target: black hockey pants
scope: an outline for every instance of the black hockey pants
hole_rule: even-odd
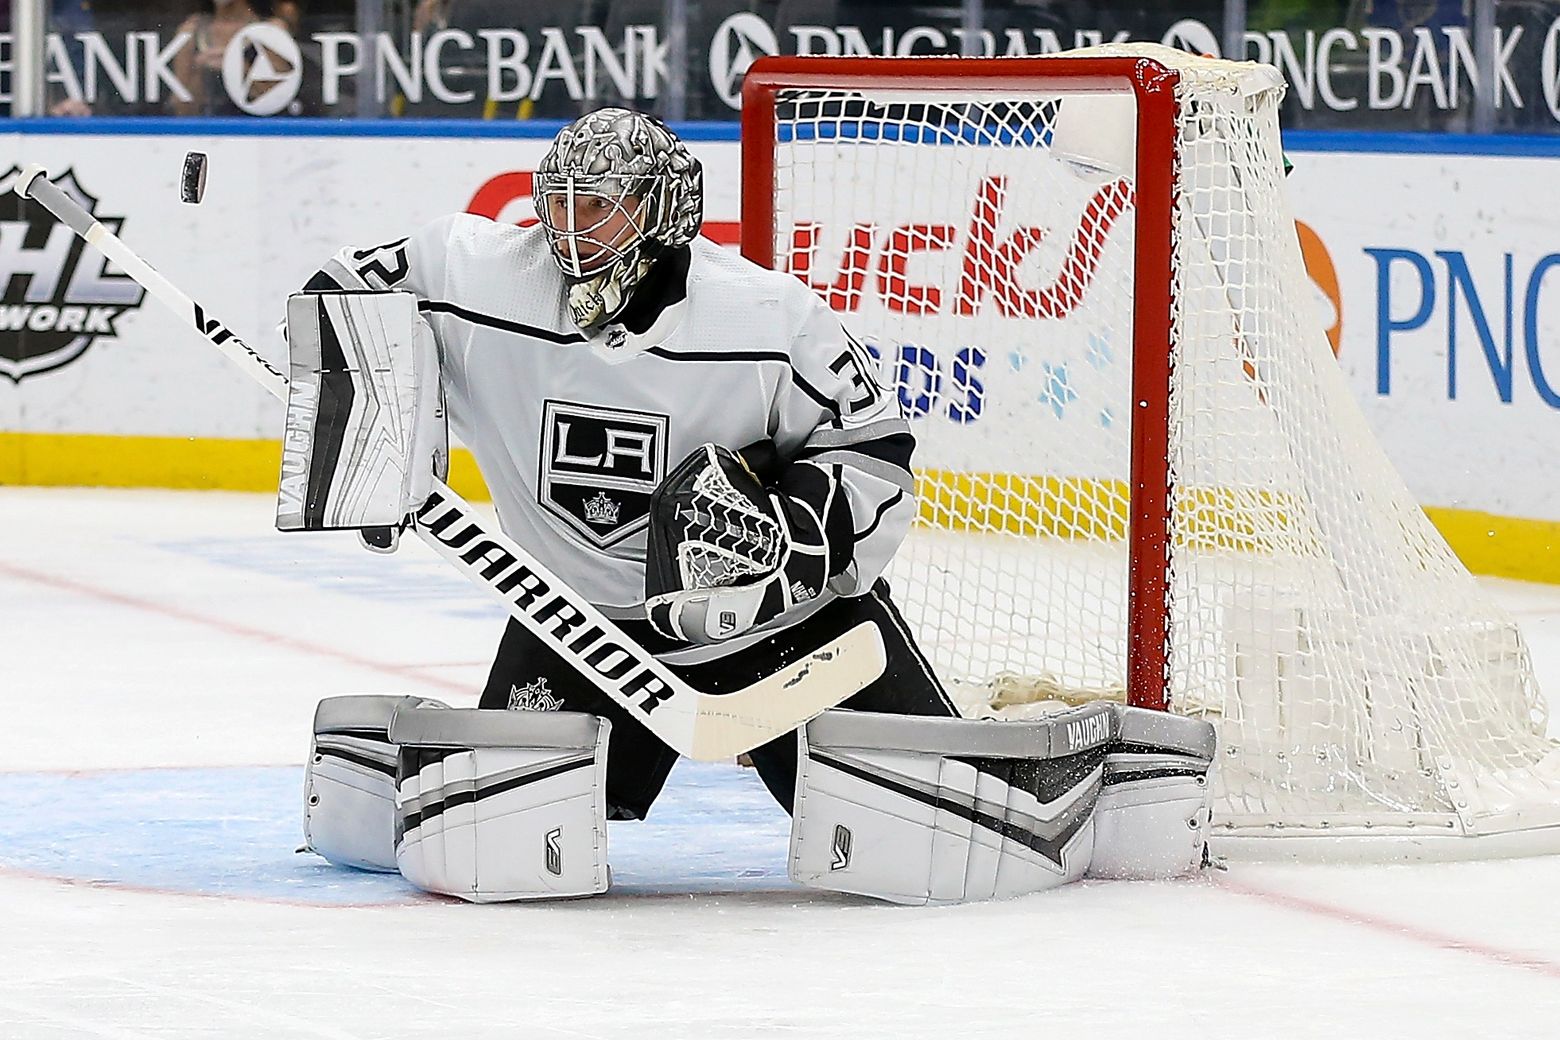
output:
[[[674,666],[672,670],[694,687],[717,694],[740,689],[794,661],[817,646],[866,619],[876,623],[882,634],[887,660],[884,674],[842,705],[855,710],[914,715],[951,716],[957,713],[892,603],[886,582],[880,580],[867,595],[834,601],[801,622],[731,656],[695,665]],[[595,714],[611,719],[606,796],[610,819],[643,819],[660,792],[678,755],[642,724],[512,619],[502,638],[480,702],[480,708],[541,707]],[[787,734],[749,751],[750,759],[770,793],[790,813],[795,785],[797,746],[795,734]],[[654,653],[678,646],[656,634],[646,622],[620,622],[625,631]]]

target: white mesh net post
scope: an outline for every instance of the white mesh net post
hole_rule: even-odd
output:
[[[1221,728],[1214,825],[1224,848],[1331,855],[1478,855],[1560,848],[1560,760],[1516,625],[1488,600],[1425,517],[1367,428],[1325,337],[1284,193],[1277,113],[1283,82],[1271,67],[1199,58],[1155,45],[1125,45],[1038,59],[766,59],[749,74],[744,101],[744,252],[810,283],[881,360],[916,431],[921,517],[889,575],[898,601],[927,653],[968,714],[1033,715],[1063,703],[1109,696],[1212,718]]]

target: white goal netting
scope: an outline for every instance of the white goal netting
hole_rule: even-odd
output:
[[[1373,438],[1329,349],[1284,194],[1277,111],[1283,85],[1273,70],[1143,46],[1078,52],[1089,57],[1146,56],[1175,70],[1173,156],[1136,147],[1138,96],[1129,77],[1048,78],[1064,55],[985,79],[951,72],[966,61],[922,62],[921,82],[899,74],[875,84],[871,59],[836,85],[774,86],[771,143],[773,156],[773,263],[810,283],[881,358],[917,433],[922,517],[889,578],[921,642],[968,712],[1034,713],[1057,701],[1126,696],[1133,630],[1156,631],[1128,612],[1129,588],[1163,617],[1164,647],[1139,648],[1173,711],[1211,716],[1221,727],[1215,825],[1223,835],[1390,835],[1412,848],[1439,836],[1528,835],[1560,823],[1560,767],[1525,648],[1513,622],[1489,601],[1425,517]],[[1165,551],[1130,520],[1144,493],[1134,494],[1133,439],[1149,464],[1135,473],[1168,493]],[[1139,153],[1175,174],[1170,200],[1139,198]],[[1168,352],[1170,371],[1157,392],[1133,394],[1132,372]],[[1169,319],[1144,336],[1139,301],[1169,295]],[[1169,248],[1168,281],[1151,259]]]

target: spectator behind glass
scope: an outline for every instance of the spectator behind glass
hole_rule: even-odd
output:
[[[76,34],[93,30],[92,7],[90,0],[51,0],[46,31],[60,34],[68,57],[80,83],[84,66],[83,47]],[[82,116],[91,114],[91,109],[82,101],[66,97],[52,100],[48,107],[48,114],[58,116]],[[12,0],[0,0],[0,34],[9,35],[12,29]],[[0,103],[0,115],[10,115],[10,103]]]
[[[251,0],[251,5],[259,17],[275,21],[282,25],[295,39],[299,39],[304,5],[303,0]]]
[[[285,1],[274,4],[253,5],[247,0],[208,0],[207,10],[191,16],[181,24],[178,31],[191,34],[191,42],[175,56],[173,66],[175,75],[191,94],[188,102],[172,101],[173,111],[179,115],[244,115],[243,111],[229,96],[223,82],[223,63],[228,44],[238,32],[248,25],[264,21],[277,26],[291,33],[293,29],[288,20],[300,17],[299,4]],[[289,71],[285,59],[279,54],[272,53],[267,56],[279,72]],[[266,17],[256,11],[255,6],[263,6],[267,14],[275,13],[281,17]],[[255,90],[264,90],[264,84],[257,84]]]
[[[75,72],[77,84],[83,83],[85,66],[84,47],[80,40],[80,34],[94,31],[91,0],[52,0],[48,31],[59,35],[69,61]],[[92,114],[92,109],[83,99],[67,97],[51,99],[47,114],[54,116],[86,116]]]

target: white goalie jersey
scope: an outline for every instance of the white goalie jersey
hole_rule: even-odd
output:
[[[914,441],[892,392],[882,386],[875,361],[801,281],[745,261],[701,238],[692,243],[684,298],[666,307],[642,336],[612,324],[587,340],[568,317],[564,282],[541,227],[522,229],[463,214],[438,219],[407,239],[374,248],[341,250],[309,283],[310,290],[399,289],[414,293],[439,345],[449,418],[458,436],[471,449],[493,494],[502,528],[611,617],[644,618],[646,534],[652,493],[678,461],[706,441],[738,450],[769,444],[779,465],[765,482],[816,512],[827,539],[830,562],[827,590],[807,607],[867,591],[889,563],[916,512],[910,456]],[[749,643],[764,629],[720,647],[722,655]],[[779,619],[791,624],[811,610]]]

